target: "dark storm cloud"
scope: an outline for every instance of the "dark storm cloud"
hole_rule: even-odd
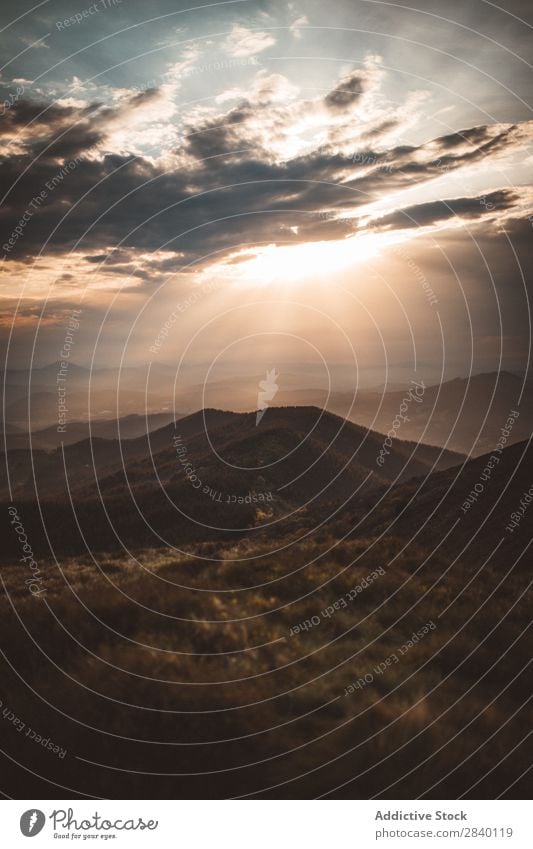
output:
[[[481,126],[462,130],[458,132],[441,137],[438,141],[439,148],[444,153],[459,147],[464,147],[466,144],[472,147],[471,156],[475,153],[479,156],[490,153],[492,154],[504,148],[510,139],[520,133],[523,129],[518,125],[514,124],[502,129],[500,133],[493,134],[491,126]]]
[[[230,154],[238,149],[238,134],[232,130],[229,126],[222,125],[217,121],[213,122],[207,122],[191,134],[187,140],[186,144],[188,152],[198,159],[202,160],[223,154]]]
[[[22,98],[6,111],[0,130],[0,138],[7,137],[12,145],[22,149],[28,158],[55,159],[85,152],[104,140],[109,129],[113,122],[125,117],[131,112],[156,98],[158,94],[157,90],[153,88],[126,96],[118,106],[114,108],[96,102],[83,106],[73,106]],[[6,156],[1,158],[7,165],[10,158]]]
[[[16,154],[3,153],[0,190],[7,195],[1,216],[2,242],[5,246],[35,196],[45,188],[46,198],[23,226],[23,235],[5,251],[7,259],[30,258],[39,252],[55,227],[46,252],[67,253],[81,240],[80,247],[93,263],[115,246],[152,251],[164,246],[187,263],[243,245],[337,239],[354,232],[353,222],[334,219],[403,186],[430,179],[473,162],[482,161],[524,139],[531,125],[479,126],[438,138],[417,147],[404,145],[377,151],[360,147],[358,154],[345,154],[333,143],[283,161],[274,158],[269,149],[270,138],[284,138],[293,116],[291,103],[287,108],[275,107],[265,94],[274,78],[262,79],[263,87],[217,118],[199,120],[187,126],[186,138],[166,161],[166,169],[156,161],[138,156],[102,152],[116,125],[127,126],[128,117],[147,104],[156,103],[162,93],[156,88],[128,95],[114,108],[96,103],[84,106],[42,104],[20,100],[9,113],[9,133],[17,137]],[[371,82],[372,70],[355,72],[344,77],[324,99],[328,108],[350,116],[350,109]],[[480,210],[477,199],[458,199],[451,211],[442,201],[411,210],[426,222],[441,220],[452,214],[473,215]],[[491,201],[499,211],[510,208],[515,197],[503,190],[494,193]],[[382,218],[379,227],[406,226],[406,210]],[[57,176],[66,161],[75,159],[75,169],[63,178]],[[381,135],[390,130],[394,121],[383,121]],[[373,136],[381,137],[377,125]]]
[[[452,149],[465,144],[465,142],[479,146],[483,144],[487,139],[487,127],[483,125],[466,129],[443,136],[439,140],[439,147],[444,150],[448,149]]]
[[[32,125],[35,132],[50,131],[73,120],[75,115],[79,116],[85,112],[90,112],[92,107],[82,110],[30,99],[20,99],[4,113],[3,120],[0,124],[0,136],[9,136]]]
[[[359,71],[345,76],[333,90],[326,95],[324,102],[329,109],[336,111],[342,111],[357,102],[367,89],[368,85],[366,76]]]
[[[511,190],[498,190],[482,196],[455,198],[444,200],[439,200],[407,207],[381,217],[373,222],[372,226],[378,229],[402,229],[421,226],[426,226],[455,217],[471,219],[480,217],[488,213],[512,209],[518,203],[519,195]]]
[[[468,165],[480,163],[514,145],[531,137],[533,127],[529,121],[522,124],[503,127],[496,131],[493,126],[476,127],[471,130],[465,129],[453,134],[437,138],[426,144],[418,147],[404,145],[395,147],[387,151],[364,150],[355,155],[356,162],[373,168],[369,175],[352,184],[358,186],[360,190],[372,193],[380,181],[383,190],[388,189],[392,190],[414,182],[427,180]]]

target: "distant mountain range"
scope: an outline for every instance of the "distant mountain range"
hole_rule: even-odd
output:
[[[260,515],[270,515],[277,522],[290,513],[292,519],[284,520],[284,530],[312,519],[329,504],[340,505],[385,484],[406,480],[460,463],[463,455],[420,444],[395,439],[382,466],[377,461],[384,442],[384,437],[315,407],[283,407],[268,408],[259,427],[254,413],[235,413],[213,410],[203,410],[141,437],[121,441],[93,438],[50,451],[13,449],[3,456],[5,482],[0,496],[30,503],[38,497],[41,509],[54,515],[53,526],[59,528],[64,541],[74,523],[71,501],[89,518],[86,532],[92,536],[97,528],[101,539],[93,542],[97,548],[114,545],[104,513],[108,508],[132,545],[157,544],[163,528],[172,540],[212,538],[215,526],[226,537],[262,526]],[[37,508],[28,506],[37,520]]]
[[[130,435],[127,439],[110,439],[94,436],[53,450],[13,448],[7,452],[13,494],[23,498],[34,497],[36,484],[39,498],[65,493],[65,471],[69,490],[89,495],[93,482],[105,490],[127,487],[129,479],[147,485],[180,481],[184,476],[174,443],[177,436],[181,437],[188,461],[217,487],[232,485],[232,490],[241,491],[260,486],[288,490],[291,479],[302,478],[304,490],[313,478],[317,489],[327,485],[332,477],[331,469],[338,471],[347,488],[369,474],[373,483],[408,478],[435,469],[447,468],[458,463],[463,455],[430,446],[396,440],[383,466],[376,462],[383,444],[383,437],[317,408],[296,407],[284,408],[274,407],[267,410],[259,428],[254,413],[236,413],[214,410],[205,410],[183,418],[147,434],[132,438],[131,429],[141,428],[141,422],[128,417],[119,421]],[[331,486],[334,496],[339,495],[339,479]],[[77,424],[77,430],[82,433],[89,425]],[[106,424],[104,428],[113,433],[113,422]],[[50,431],[36,433],[40,439]]]
[[[430,548],[437,539],[441,551],[460,560],[462,549],[467,548],[470,567],[485,557],[508,560],[521,553],[530,518],[526,516],[518,534],[505,528],[532,485],[533,449],[528,441],[472,459],[434,447],[395,439],[383,465],[377,465],[384,437],[315,407],[268,408],[259,427],[254,413],[235,413],[208,409],[183,418],[149,434],[122,441],[92,438],[52,451],[10,450],[3,458],[9,465],[12,499],[20,505],[37,551],[48,552],[39,511],[44,515],[53,550],[70,554],[87,550],[114,550],[117,546],[154,547],[212,540],[230,542],[245,536],[282,538],[314,529],[328,516],[327,531],[335,538],[353,534],[371,537],[384,534]],[[4,555],[17,545],[9,534]],[[0,493],[4,501],[10,498],[6,484]]]
[[[48,448],[75,442],[88,435],[87,422],[90,414],[92,435],[114,438],[120,429],[122,439],[138,436],[145,430],[154,430],[173,418],[173,410],[182,415],[205,407],[242,412],[256,410],[258,383],[264,375],[254,375],[204,384],[186,382],[195,375],[189,374],[175,383],[176,373],[170,366],[155,365],[149,369],[128,368],[121,371],[104,369],[94,372],[69,363],[66,388],[67,426],[63,435],[53,433],[58,422],[57,363],[31,373],[10,371],[6,373],[5,420],[10,432],[8,447],[24,447],[26,443],[22,434],[30,429],[35,434],[34,447]],[[422,442],[472,456],[482,455],[496,445],[512,411],[517,412],[506,444],[514,444],[530,437],[533,414],[533,382],[510,372],[494,372],[446,381],[437,385],[426,385],[422,376],[415,379],[423,388],[416,401],[408,400],[411,384],[383,392],[376,389],[359,389],[354,393],[301,387],[301,377],[293,373],[279,374],[279,389],[274,402],[277,406],[318,406],[371,430],[387,434],[392,428],[399,439]],[[394,426],[401,415],[400,427]]]
[[[477,374],[468,379],[459,378],[434,386],[428,386],[421,397],[421,403],[409,403],[407,413],[408,421],[402,421],[399,433],[403,438],[441,446],[473,456],[484,454],[498,444],[502,431],[513,411],[518,412],[507,438],[507,445],[529,439],[532,432],[533,410],[533,384],[509,372]],[[365,392],[358,393],[351,411],[352,396],[334,396],[328,406],[337,413],[381,432],[388,432],[406,396],[405,390],[382,394]]]
[[[156,411],[163,412],[164,398],[133,390],[122,390],[117,394],[114,389],[98,390],[91,389],[90,396],[87,391],[74,390],[71,383],[66,395],[67,422],[71,423],[81,419],[95,421],[100,419],[109,420],[118,414],[120,418],[127,414],[150,414]],[[58,395],[57,391],[35,391],[7,404],[5,410],[5,418],[8,423],[17,425],[27,431],[29,422],[30,430],[40,430],[58,424]]]
[[[415,547],[420,546],[432,549],[437,541],[440,554],[444,553],[461,568],[487,561],[504,562],[507,568],[514,568],[519,562],[530,567],[531,553],[524,550],[525,541],[532,539],[533,501],[533,442],[529,440],[484,455],[447,470],[437,471],[423,478],[415,478],[392,487],[385,487],[378,493],[370,510],[361,501],[341,518],[333,532],[341,533],[348,527],[353,527],[358,535],[396,537]],[[527,513],[528,503],[532,502],[531,515]],[[513,517],[518,515],[520,520],[513,526]]]
[[[116,419],[94,419],[90,421],[69,421],[65,431],[58,431],[57,426],[52,426],[39,430],[33,431],[30,435],[19,427],[8,425],[6,439],[8,449],[32,447],[34,449],[53,450],[62,444],[69,445],[89,438],[118,439],[124,440],[138,437],[180,418],[169,412],[164,412],[144,415],[132,414]]]
[[[55,423],[32,430],[30,451],[26,421],[29,398],[20,398],[8,406],[0,499],[24,502],[36,548],[48,554],[50,542],[57,551],[113,550],[124,541],[133,548],[238,539],[244,535],[292,534],[314,528],[323,516],[342,534],[364,521],[365,533],[397,533],[402,539],[414,530],[422,536],[446,529],[454,545],[472,533],[470,517],[482,517],[491,504],[488,494],[461,517],[458,506],[476,484],[477,460],[464,464],[468,456],[484,455],[501,445],[492,481],[507,481],[523,441],[530,439],[533,404],[532,384],[508,372],[479,375],[426,387],[422,379],[394,392],[359,391],[355,396],[335,392],[327,399],[318,391],[282,386],[258,427],[255,413],[209,408],[176,419],[169,409],[154,411],[158,399],[137,389],[120,389],[118,409],[143,410],[116,417],[103,415],[117,409],[115,390],[91,387],[91,407],[100,413],[88,422],[88,384],[76,393],[69,382],[68,404],[83,420],[68,420],[63,432],[57,430],[57,396],[41,389],[30,396],[31,410],[40,409],[35,421],[51,418]],[[205,394],[227,400],[235,393],[255,410],[257,396],[254,376],[238,381],[212,384]],[[480,542],[503,546],[499,524],[488,523]],[[197,395],[197,387],[180,388],[176,395],[191,402]],[[87,381],[87,370],[73,369],[68,381]],[[55,371],[55,364],[38,376],[42,387]],[[510,485],[504,513],[519,495]],[[435,512],[426,532],[422,523],[430,508]],[[49,540],[43,535],[40,510],[47,521]],[[169,374],[159,369],[159,389]],[[23,382],[24,374],[10,374],[9,379]],[[132,384],[134,369],[125,375]],[[461,465],[457,481],[450,482]],[[486,490],[496,494],[497,484]],[[317,405],[304,403],[310,396]],[[438,495],[447,492],[442,505]]]

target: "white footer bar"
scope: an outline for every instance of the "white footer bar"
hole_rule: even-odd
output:
[[[42,847],[78,844],[100,846],[203,849],[329,849],[366,849],[370,847],[421,849],[444,847],[504,847],[508,849],[530,849],[533,845],[533,830],[527,801],[349,801],[288,801],[282,800],[202,801],[144,800],[18,801],[0,801],[0,845],[7,847],[27,846]]]

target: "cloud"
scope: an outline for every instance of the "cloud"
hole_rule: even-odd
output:
[[[112,131],[121,124],[125,125],[144,108],[155,101],[160,95],[160,89],[153,88],[140,92],[128,92],[117,105],[111,106],[98,102],[86,103],[82,101],[78,104],[60,102],[48,103],[28,98],[20,99],[7,111],[0,130],[0,143],[7,162],[12,150],[24,155],[29,159],[56,160],[85,153],[102,144]]]
[[[20,42],[27,47],[35,49],[49,49],[49,45],[45,43],[45,39],[49,37],[49,34],[37,39],[34,39],[30,37],[24,36],[19,37]]]
[[[346,108],[359,100],[365,91],[366,85],[365,77],[359,71],[345,76],[333,90],[326,95],[324,102],[328,108],[334,110],[345,110]]]
[[[243,26],[236,24],[227,38],[225,46],[228,53],[233,57],[248,57],[256,55],[276,44],[276,39],[269,33],[256,30],[251,30]]]
[[[517,206],[520,196],[516,191],[508,189],[501,189],[482,196],[454,198],[443,200],[439,200],[398,209],[393,212],[375,219],[371,223],[375,229],[402,229],[416,227],[423,227],[456,217],[469,219],[476,218],[489,214],[512,209]]]
[[[369,222],[368,205],[402,190],[520,147],[531,136],[531,124],[497,124],[472,127],[416,145],[386,144],[391,133],[402,128],[402,106],[392,113],[360,104],[382,79],[379,64],[372,56],[365,66],[343,76],[326,95],[306,100],[285,77],[259,69],[247,90],[235,93],[237,105],[216,104],[185,115],[181,129],[169,122],[160,131],[174,146],[153,158],[128,151],[127,144],[137,132],[148,136],[166,108],[165,84],[140,92],[126,92],[117,103],[48,103],[20,100],[6,115],[0,187],[7,194],[1,217],[4,246],[26,212],[29,201],[51,181],[68,158],[77,157],[77,169],[53,188],[5,255],[8,260],[24,260],[36,255],[49,238],[46,253],[64,254],[76,248],[87,256],[107,256],[118,244],[128,251],[173,253],[180,263],[209,263],[211,257],[234,252],[240,246],[342,239]],[[407,228],[410,215],[418,225],[435,224],[452,216],[502,215],[517,202],[512,192],[492,189],[483,208],[479,198],[456,198],[400,207],[397,198],[369,226],[382,229]],[[136,275],[150,284],[150,269],[145,265]],[[120,263],[122,271],[129,274],[130,255]]]
[[[306,15],[302,15],[295,19],[291,25],[290,30],[294,37],[298,39],[302,39],[302,27],[309,25],[309,21]]]

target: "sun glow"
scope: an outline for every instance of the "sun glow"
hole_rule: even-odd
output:
[[[239,251],[233,254],[224,262],[210,267],[207,273],[229,279],[238,285],[247,287],[260,286],[300,284],[307,281],[320,279],[367,261],[379,255],[381,250],[393,241],[399,240],[391,234],[362,234],[339,241],[323,241],[287,246],[272,245]]]

